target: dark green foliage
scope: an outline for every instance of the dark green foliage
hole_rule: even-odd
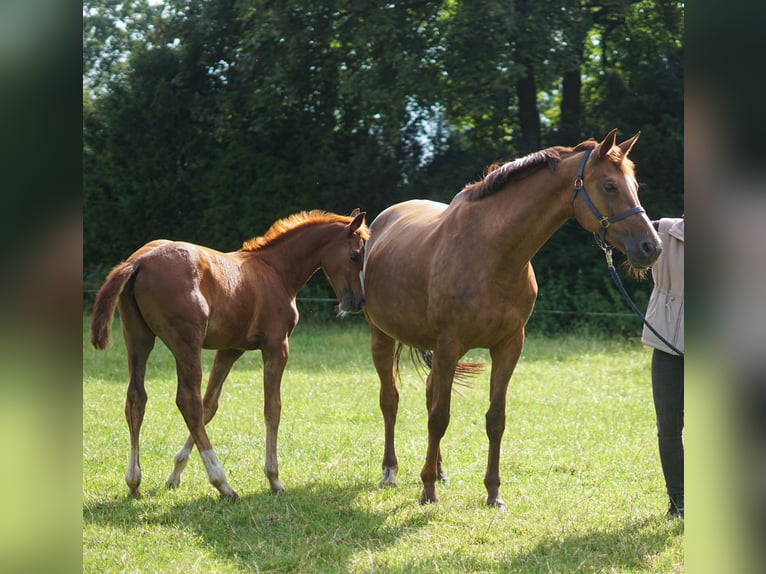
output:
[[[89,0],[84,3],[84,107],[83,120],[84,259],[87,284],[97,286],[106,271],[148,240],[162,237],[196,242],[226,251],[238,249],[244,240],[263,233],[274,220],[299,210],[317,208],[348,214],[356,206],[368,212],[368,222],[386,206],[415,196],[448,202],[466,183],[479,179],[485,166],[551,145],[572,145],[617,127],[625,139],[640,129],[642,136],[631,157],[637,164],[643,202],[651,218],[683,213],[682,68],[683,4],[664,0],[624,1],[605,5],[584,1],[567,5],[546,1],[482,0],[478,3],[419,1],[388,3],[349,3],[336,0],[167,0],[158,8],[137,1]],[[638,333],[638,319],[578,314],[543,314],[540,310],[623,313],[629,310],[612,286],[601,255],[586,232],[570,222],[534,258],[541,296],[529,327],[552,331],[591,327],[615,333]],[[625,281],[640,307],[645,304],[652,282]],[[310,286],[312,296],[332,295],[320,275]]]

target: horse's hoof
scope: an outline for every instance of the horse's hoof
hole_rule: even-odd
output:
[[[276,479],[272,479],[274,480],[270,480],[270,489],[273,494],[278,495],[284,494],[285,490],[280,481]]]
[[[438,496],[434,493],[429,493],[423,492],[420,498],[419,505],[424,506],[430,504],[436,504],[438,501]]]
[[[230,492],[225,494],[221,492],[221,497],[226,500],[235,501],[239,499],[239,496],[235,491],[231,490]]]
[[[383,470],[383,475],[381,480],[378,487],[396,487],[397,485],[396,479],[397,469],[389,467],[385,467]]]
[[[496,508],[498,511],[503,512],[507,511],[507,507],[506,504],[500,499],[498,498],[493,501],[488,500],[487,502],[487,506]]]

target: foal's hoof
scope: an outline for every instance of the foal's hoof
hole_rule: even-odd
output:
[[[226,500],[235,501],[239,499],[239,496],[235,491],[231,490],[230,492],[225,494],[221,492],[221,498],[225,499]]]
[[[507,511],[507,507],[505,503],[499,498],[498,498],[493,501],[489,500],[487,502],[487,506],[496,508],[498,511],[503,512]]]
[[[396,478],[397,470],[396,468],[388,467],[383,467],[383,473],[382,478],[379,484],[379,487],[387,487],[385,486],[396,487],[397,485]]]

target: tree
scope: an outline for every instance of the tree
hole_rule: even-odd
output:
[[[144,242],[161,236],[199,242],[226,250],[237,249],[244,240],[263,232],[276,219],[302,209],[320,208],[346,213],[357,207],[367,210],[369,219],[393,203],[415,196],[448,201],[467,183],[480,177],[485,166],[552,145],[572,145],[616,127],[627,137],[641,129],[643,136],[632,157],[638,165],[644,203],[652,217],[681,212],[683,4],[666,0],[580,0],[566,5],[550,0],[404,0],[394,3],[350,3],[337,0],[168,0],[154,9],[142,0],[88,0],[84,4],[84,49],[83,182],[85,193],[85,263],[91,270],[110,266]],[[604,277],[599,254],[588,249],[589,237],[575,225],[566,225],[535,258],[544,301],[554,298],[556,307],[622,305]],[[648,285],[632,284],[628,288],[648,295]]]

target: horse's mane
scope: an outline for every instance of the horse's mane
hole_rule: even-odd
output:
[[[319,210],[313,210],[296,213],[275,222],[271,226],[263,236],[254,237],[244,242],[240,251],[253,251],[261,249],[272,243],[289,232],[299,228],[315,224],[338,222],[348,224],[354,220],[354,216],[348,216],[340,215]],[[369,238],[369,229],[366,224],[363,224],[355,231],[365,240]]]
[[[599,143],[594,140],[587,140],[574,147],[555,146],[541,150],[503,164],[493,164],[487,167],[481,180],[466,185],[461,192],[471,201],[476,201],[493,194],[509,183],[520,180],[546,167],[553,173],[564,155],[589,149],[593,149]]]

